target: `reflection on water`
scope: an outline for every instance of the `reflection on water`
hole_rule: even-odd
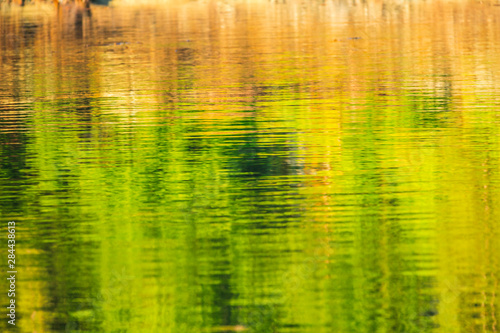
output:
[[[490,332],[498,330],[500,155],[500,9],[495,2],[347,1],[222,1],[174,3],[133,3],[117,0],[108,6],[68,4],[16,7],[2,3],[0,21],[0,196],[2,221],[18,220],[18,328],[20,332]],[[0,329],[11,329],[5,320],[0,321]],[[4,278],[0,288],[8,289]]]

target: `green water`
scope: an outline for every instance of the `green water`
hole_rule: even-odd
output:
[[[108,6],[36,5],[21,7],[0,4],[0,193],[2,277],[7,277],[7,221],[16,221],[17,326],[7,324],[7,279],[0,279],[1,332],[183,333],[188,332],[369,332],[495,332],[499,330],[500,226],[500,7],[494,2],[450,1],[289,1],[285,2],[243,1],[128,3],[116,0]]]

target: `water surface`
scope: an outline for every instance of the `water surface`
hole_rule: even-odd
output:
[[[3,222],[17,220],[18,332],[93,332],[97,333],[196,332],[495,332],[499,329],[498,283],[500,276],[499,226],[500,216],[500,7],[496,2],[448,1],[210,1],[133,3],[117,0],[106,6],[36,5],[21,7],[2,5],[0,11],[0,210]],[[0,329],[13,330],[3,318]],[[7,297],[2,294],[1,307],[7,306]],[[0,288],[9,289],[4,278]]]

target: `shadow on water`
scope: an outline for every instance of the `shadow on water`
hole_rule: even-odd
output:
[[[113,0],[91,0],[90,2],[93,4],[104,6],[108,6],[111,2]]]

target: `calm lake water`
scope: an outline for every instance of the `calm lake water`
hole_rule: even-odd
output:
[[[93,332],[98,333],[273,332],[342,333],[405,332],[497,332],[500,328],[500,135],[500,3],[488,1],[252,1],[128,2],[117,0],[106,6],[77,7],[42,4],[21,7],[0,5],[0,192],[2,277],[7,276],[7,221],[16,221],[17,318],[15,330],[6,320],[8,280],[0,279],[1,332]]]

